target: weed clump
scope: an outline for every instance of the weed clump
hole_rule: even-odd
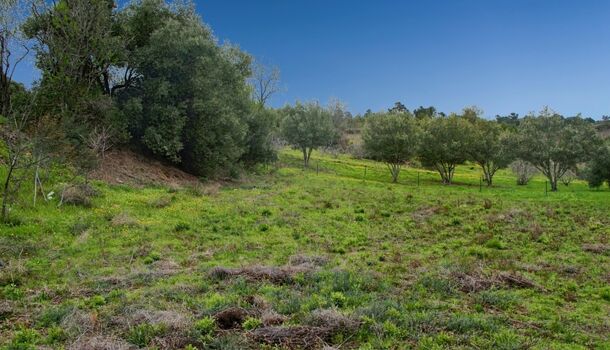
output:
[[[91,198],[98,196],[99,192],[95,188],[88,184],[81,184],[77,185],[70,185],[65,188],[62,192],[60,204],[64,204],[87,207],[91,207],[92,203]]]

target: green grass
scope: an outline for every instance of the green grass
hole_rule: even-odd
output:
[[[250,334],[263,326],[263,311],[284,315],[286,326],[306,324],[316,309],[333,309],[358,323],[356,330],[335,333],[326,341],[347,348],[375,349],[442,348],[519,349],[609,349],[610,300],[608,240],[610,232],[610,190],[591,190],[578,180],[556,193],[545,193],[545,179],[538,177],[525,187],[516,186],[510,172],[500,171],[492,188],[479,187],[480,172],[476,166],[459,166],[453,186],[440,185],[437,173],[419,169],[404,169],[397,184],[391,184],[389,172],[382,163],[314,153],[310,169],[302,170],[298,151],[284,150],[277,164],[263,167],[243,181],[224,185],[218,192],[187,189],[176,191],[160,187],[136,188],[95,183],[102,195],[93,199],[92,207],[57,206],[57,199],[33,207],[26,187],[21,204],[13,210],[16,225],[0,227],[0,340],[0,348],[19,349],[46,345],[57,349],[98,334],[141,347],[186,347],[189,343],[198,348],[259,348]],[[208,272],[215,267],[287,266],[295,254],[328,258],[320,267],[296,274],[287,283],[241,277],[213,278]],[[470,291],[461,286],[460,273],[489,281],[505,272],[531,281],[531,287],[497,283]],[[210,317],[230,307],[240,307],[250,313],[233,332],[220,331]],[[492,202],[489,209],[484,208],[484,200]]]

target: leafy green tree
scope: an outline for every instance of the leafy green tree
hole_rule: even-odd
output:
[[[595,188],[601,187],[605,181],[609,187],[610,185],[610,142],[608,139],[604,145],[597,150],[593,155],[585,170],[585,177],[590,187]]]
[[[390,113],[405,113],[409,112],[409,111],[405,105],[399,101],[397,101],[392,108],[389,108],[388,111]]]
[[[213,176],[232,172],[246,150],[247,119],[251,112],[250,90],[245,79],[250,75],[250,57],[232,46],[219,46],[208,28],[189,6],[170,7],[161,1],[148,0],[130,6],[120,18],[123,35],[134,38],[136,43],[130,47],[125,67],[133,72],[135,79],[129,83],[130,87],[121,91],[117,96],[121,109],[129,123],[129,130],[135,141],[152,153],[180,165],[187,170],[198,175]]]
[[[413,113],[416,119],[421,120],[421,119],[432,118],[437,116],[437,112],[435,107],[431,106],[425,108],[421,105],[420,107],[414,110]]]
[[[115,3],[111,0],[61,0],[52,4],[41,2],[36,4],[31,16],[24,25],[24,30],[27,36],[36,42],[37,66],[41,69],[40,97],[47,113],[53,113],[60,115],[72,114],[78,123],[96,122],[97,113],[86,113],[91,101],[95,101],[98,93],[105,93],[110,69],[117,61],[122,49],[121,39],[113,32],[114,15],[113,10]]]
[[[281,131],[285,140],[295,148],[302,151],[304,166],[308,167],[311,154],[313,150],[323,146],[328,146],[334,143],[337,135],[333,122],[331,113],[317,103],[312,102],[303,104],[297,102],[294,107],[288,106],[283,109],[284,117],[281,127]]]
[[[413,157],[417,152],[419,140],[419,132],[417,124],[413,116],[406,113],[384,113],[367,118],[363,134],[364,149],[370,158],[385,162],[391,174],[393,182],[397,182],[402,165]]]
[[[557,183],[568,170],[574,170],[577,164],[588,160],[599,145],[600,140],[591,124],[579,118],[573,119],[569,121],[546,107],[537,116],[531,115],[524,118],[519,127],[516,140],[518,145],[518,157],[529,162],[548,178],[552,191],[557,191]]]
[[[470,143],[467,148],[468,157],[480,166],[483,172],[484,180],[489,187],[493,182],[493,177],[498,170],[506,167],[514,160],[515,156],[513,150],[513,146],[510,141],[512,135],[504,130],[497,122],[485,120],[477,117],[472,122],[472,128],[471,132]]]
[[[244,163],[249,166],[259,163],[264,163],[277,159],[277,154],[273,144],[274,138],[277,134],[278,114],[275,110],[268,108],[263,108],[258,105],[252,108],[246,119],[247,129],[245,144],[245,151],[241,158]]]
[[[451,115],[448,117],[439,117],[427,120],[423,122],[423,131],[420,144],[419,155],[423,165],[430,167],[438,171],[444,184],[451,184],[456,166],[465,162],[468,158],[468,148],[471,142],[472,132],[472,128],[469,122],[465,119],[456,115]]]

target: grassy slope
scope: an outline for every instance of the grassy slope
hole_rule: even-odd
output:
[[[279,168],[262,169],[248,181],[219,189],[173,191],[163,188],[134,188],[97,184],[104,194],[89,208],[45,204],[19,209],[20,226],[0,227],[0,258],[5,264],[0,275],[0,344],[46,343],[55,348],[71,344],[76,338],[96,334],[112,335],[136,343],[157,343],[170,332],[137,326],[132,316],[139,311],[170,310],[186,320],[179,326],[191,330],[195,321],[232,305],[254,310],[263,306],[289,317],[285,324],[303,324],[312,310],[333,308],[362,322],[356,333],[336,334],[331,341],[346,348],[534,348],[609,348],[610,306],[608,239],[610,232],[610,190],[591,191],[579,181],[545,196],[543,179],[537,178],[525,187],[513,186],[514,180],[506,171],[497,174],[495,187],[479,189],[479,170],[465,165],[456,170],[456,186],[441,186],[434,172],[404,170],[399,184],[388,184],[389,173],[380,163],[314,154],[313,170],[302,171],[297,152],[283,151]],[[295,253],[329,257],[329,262],[316,272],[299,276],[291,283],[252,282],[239,277],[221,280],[208,277],[209,269],[216,266],[284,266]],[[495,276],[504,270],[533,281],[539,289],[501,285],[472,292],[460,291],[457,272],[483,279]],[[197,337],[187,331],[190,342],[223,348],[242,341],[243,331],[213,333],[215,339]],[[607,249],[596,252],[582,250],[587,243]],[[483,208],[487,198],[492,208]]]

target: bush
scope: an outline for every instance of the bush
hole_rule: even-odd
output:
[[[36,345],[40,342],[40,335],[35,329],[22,328],[15,332],[14,336],[10,343],[3,348],[3,350],[33,350],[37,349]]]
[[[213,338],[213,334],[216,329],[216,323],[215,319],[209,316],[207,316],[195,322],[194,329],[196,333],[198,338],[205,342],[209,341]]]
[[[585,177],[590,187],[595,188],[601,187],[605,181],[610,188],[610,141],[606,141],[606,145],[600,148],[593,156],[592,160],[588,164],[585,170]]]
[[[527,185],[530,180],[538,171],[532,164],[523,160],[516,160],[509,166],[514,175],[517,177],[517,185]]]
[[[76,206],[90,207],[92,203],[91,198],[96,196],[100,193],[90,185],[86,184],[80,184],[78,185],[69,185],[62,191],[61,202],[63,204],[75,205]]]

